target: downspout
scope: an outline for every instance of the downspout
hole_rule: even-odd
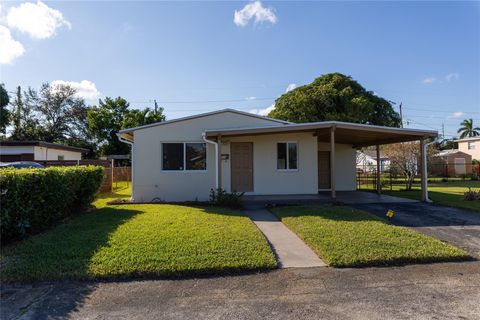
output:
[[[424,171],[424,175],[426,179],[425,184],[425,196],[426,194],[425,202],[432,203],[433,201],[429,198],[428,193],[428,175],[427,150],[428,146],[429,146],[437,142],[436,138],[435,140],[432,141],[428,143],[425,143],[424,146],[423,154],[424,160],[423,158],[424,165],[422,169]]]
[[[123,138],[121,134],[117,133],[119,140],[120,141],[124,143],[129,144],[131,147],[131,155],[132,153],[131,160],[131,201],[134,202],[134,153],[135,155],[134,148],[134,142],[131,141],[124,138]]]
[[[215,190],[218,190],[219,186],[218,164],[217,158],[218,160],[218,143],[212,140],[208,140],[205,133],[202,133],[202,137],[204,142],[214,145],[215,149]]]

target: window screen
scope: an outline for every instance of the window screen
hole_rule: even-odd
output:
[[[206,170],[206,143],[186,143],[186,170]]]
[[[296,142],[281,142],[277,144],[277,169],[282,170],[293,170],[298,168],[298,150]]]
[[[184,170],[184,143],[162,143],[162,155],[163,162],[162,170]]]

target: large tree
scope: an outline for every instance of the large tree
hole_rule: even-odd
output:
[[[10,113],[7,107],[9,103],[9,96],[7,91],[4,86],[4,84],[0,84],[0,133],[4,133],[6,132],[6,128],[9,124],[11,118]]]
[[[299,87],[284,94],[275,101],[275,108],[270,112],[269,116],[275,118],[299,123],[304,122],[311,122],[332,120],[367,124],[397,127],[401,125],[399,114],[395,112],[390,102],[376,95],[372,92],[368,91],[357,82],[350,77],[339,73],[333,73],[320,76],[311,83],[311,84]]]
[[[121,129],[157,122],[164,121],[163,108],[159,108],[156,113],[148,108],[142,110],[134,109],[130,109],[129,104],[125,99],[118,97],[114,99],[108,97],[104,100],[100,100],[99,105],[91,108],[87,113],[89,129],[93,136],[100,146],[100,154],[104,155],[115,154],[129,154],[129,146],[119,141],[117,134]]]
[[[474,119],[465,119],[460,123],[460,127],[457,132],[458,133],[460,134],[460,139],[466,138],[469,137],[475,137],[480,135],[480,127],[474,127],[473,120]]]

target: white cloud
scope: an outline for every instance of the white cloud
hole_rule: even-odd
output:
[[[459,78],[459,74],[457,73],[451,73],[445,76],[445,80],[448,82],[458,80]]]
[[[274,24],[277,22],[277,18],[274,12],[273,8],[267,8],[263,7],[261,1],[254,1],[246,5],[242,9],[238,11],[236,10],[234,14],[234,23],[240,27],[244,27],[248,24],[250,20],[254,19],[254,22],[257,23],[270,22],[268,23]]]
[[[49,7],[41,1],[37,1],[37,3],[33,3],[29,2],[23,3],[16,7],[11,7],[6,17],[6,21],[9,27],[18,29],[20,31],[26,33],[33,38],[38,39],[44,39],[49,38],[55,35],[58,28],[65,26],[70,29],[72,24],[63,18],[63,14],[57,10]]]
[[[295,89],[296,87],[297,89],[297,85],[298,84],[292,83],[288,85],[285,92],[286,93]]]
[[[431,84],[437,81],[438,80],[434,77],[426,77],[428,78],[424,78],[422,81],[422,83],[427,84]]]
[[[70,81],[56,80],[51,83],[52,87],[54,87],[60,85],[68,85],[77,90],[76,96],[89,100],[93,100],[98,98],[100,96],[100,92],[97,89],[95,83],[92,82],[87,80],[83,80],[79,82]]]
[[[11,64],[17,58],[23,55],[25,51],[23,45],[12,37],[9,29],[5,27],[0,25],[0,64]]]
[[[254,96],[249,96],[251,97],[246,97],[245,100],[256,100],[256,97]]]
[[[251,113],[257,114],[262,116],[266,116],[275,108],[275,104],[272,104],[272,105],[266,108],[258,109],[254,109],[250,110],[250,114]],[[297,89],[297,84],[293,83],[292,83],[288,85],[285,91],[285,93],[286,93],[295,89],[296,87]]]
[[[460,112],[454,112],[451,117],[454,118],[460,118],[466,115],[466,113],[464,112],[458,111]]]

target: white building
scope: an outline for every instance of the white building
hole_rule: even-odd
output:
[[[82,160],[82,153],[86,153],[88,150],[86,149],[39,141],[2,141],[0,144],[0,162],[31,161],[60,160]]]
[[[118,134],[121,141],[132,145],[132,200],[139,202],[147,202],[157,199],[168,201],[208,200],[210,189],[215,188],[243,192],[247,195],[275,195],[316,194],[320,191],[330,191],[334,198],[337,190],[356,191],[356,149],[361,147],[408,141],[421,140],[437,136],[435,131],[394,128],[339,122],[333,121],[297,124],[255,115],[230,109],[217,111],[123,130]]]

